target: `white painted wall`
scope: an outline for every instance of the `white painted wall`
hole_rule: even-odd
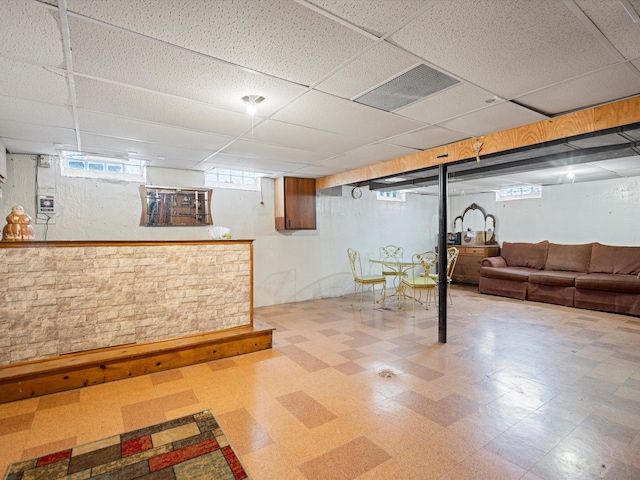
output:
[[[437,198],[409,194],[406,203],[375,201],[375,194],[364,189],[362,199],[354,200],[350,195],[350,188],[343,187],[341,196],[329,196],[319,192],[317,199],[317,230],[279,233],[275,229],[273,180],[263,180],[263,192],[214,189],[212,196],[212,215],[215,224],[230,228],[235,239],[254,239],[254,307],[342,295],[353,291],[353,283],[346,253],[348,247],[359,249],[363,257],[378,255],[378,247],[392,243],[402,245],[408,253],[429,250],[435,248],[437,233]],[[48,228],[35,220],[35,194],[36,158],[28,155],[9,155],[8,160],[8,182],[3,185],[3,196],[0,200],[0,220],[8,215],[13,205],[20,204],[32,218],[37,240],[43,240],[46,231],[48,240],[150,240],[209,239],[206,227],[139,227],[142,205],[138,184],[112,181],[62,177],[58,168],[38,169],[40,185],[54,183],[60,214]],[[147,184],[182,187],[203,187],[203,173],[150,168]]]
[[[450,210],[453,216],[461,215],[465,208],[474,202],[497,218],[496,238],[500,246],[504,241],[513,242],[536,242],[546,240],[556,243],[571,244],[595,242],[611,245],[640,245],[640,177],[559,185],[543,187],[542,198],[500,202],[495,202],[495,194],[480,194],[459,196],[450,198]]]

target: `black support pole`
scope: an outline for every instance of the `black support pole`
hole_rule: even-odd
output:
[[[439,164],[439,222],[438,245],[438,282],[439,286],[438,293],[438,309],[439,327],[438,334],[440,343],[447,343],[447,258],[447,207],[448,193],[447,164]]]

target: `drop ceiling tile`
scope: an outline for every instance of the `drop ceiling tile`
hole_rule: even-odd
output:
[[[480,136],[541,121],[547,118],[547,117],[510,102],[504,102],[442,123],[441,126],[448,129],[466,133],[470,136]]]
[[[225,63],[163,43],[121,31],[111,29],[72,17],[70,24],[74,63],[74,70],[78,73],[199,101],[244,113],[246,105],[241,98],[246,95],[260,95],[266,98],[259,106],[260,115],[270,115],[306,89],[302,86],[264,75],[249,72],[245,69]]]
[[[634,24],[631,18],[619,1],[604,1],[582,0],[575,0],[580,9],[587,15],[596,26],[607,38],[612,43],[614,47],[628,59],[637,58],[640,54],[640,30],[637,24]],[[640,13],[640,1],[636,0],[631,0],[631,4],[635,7],[636,13]]]
[[[289,147],[331,153],[340,153],[360,147],[370,142],[361,138],[346,136],[273,120],[265,120],[254,128],[254,132],[245,134],[244,139],[276,144]]]
[[[305,178],[317,178],[330,175],[336,173],[338,173],[335,169],[326,167],[319,165],[312,165],[310,166],[305,166],[295,170],[290,170],[289,174]]]
[[[295,123],[309,127],[336,133],[342,133],[347,132],[351,135],[365,139],[375,140],[400,134],[422,127],[424,124],[381,111],[320,92],[312,91],[292,103],[276,114],[273,118],[284,122]]]
[[[41,66],[15,61],[0,57],[0,92],[18,98],[40,101],[46,103],[61,105],[69,105],[69,91],[65,76],[61,73],[49,70]]]
[[[601,68],[611,65],[615,62],[614,57],[562,2],[551,2],[547,0],[534,0],[511,2],[489,2],[481,0],[466,0],[462,9],[459,2],[439,2],[419,18],[409,24],[390,38],[398,45],[413,52],[447,72],[505,98],[509,98]]]
[[[345,154],[326,159],[316,163],[316,165],[332,168],[336,168],[340,171],[357,168],[382,161],[389,160],[419,152],[418,150],[386,144],[372,144],[349,152]],[[378,159],[373,163],[372,159]]]
[[[34,154],[53,155],[57,155],[57,152],[52,142],[40,142],[29,140],[25,140],[6,138],[2,138],[7,150],[11,154]]]
[[[306,0],[311,4],[315,5],[377,36],[380,36],[396,26],[400,20],[408,17],[420,9],[425,7],[425,0],[381,0],[369,1],[364,4],[361,2],[355,2],[328,0]]]
[[[187,145],[196,150],[203,150],[216,151],[232,141],[232,137],[218,135],[163,125],[155,124],[143,121],[108,115],[82,110],[79,114],[79,122],[82,133],[90,133],[124,139],[128,139],[161,145],[179,147],[183,145]]]
[[[50,7],[43,3],[20,0],[3,0],[0,4],[0,18],[2,18],[2,28],[0,28],[0,56],[21,60],[41,65],[60,67],[64,66],[64,60],[61,31],[58,19],[57,10]]]
[[[399,109],[395,113],[402,116],[431,124],[435,124],[470,112],[476,110],[487,107],[487,100],[493,99],[494,94],[482,89],[466,83],[460,83],[404,108]]]
[[[312,164],[328,156],[328,153],[316,152],[308,150],[296,149],[258,142],[246,140],[238,140],[226,148],[220,153],[225,153],[258,159],[278,159],[293,162],[301,162],[307,164]]]
[[[212,152],[206,150],[190,149],[182,147],[176,147],[165,145],[161,145],[128,139],[118,138],[85,133],[81,133],[82,151],[86,152],[101,153],[107,153],[118,155],[125,155],[129,152],[136,152],[136,157],[150,161],[153,167],[154,160],[163,158],[165,159],[176,158],[182,160],[186,164],[190,165],[202,160]]]
[[[160,15],[156,1],[150,0],[135,2],[120,2],[117,9],[110,3],[70,0],[68,9],[75,12],[176,45],[287,80],[307,85],[312,84],[373,42],[367,38],[293,1],[223,2],[212,2],[208,0],[191,0],[187,2],[163,2]]]
[[[74,128],[73,116],[71,107],[44,103],[37,101],[32,101],[18,98],[8,97],[0,95],[0,119],[9,120],[20,123],[33,124],[59,127],[66,128]]]
[[[466,139],[468,136],[462,133],[449,130],[436,126],[432,126],[407,134],[400,135],[387,140],[385,142],[420,150],[424,150]]]
[[[419,63],[414,58],[407,55],[385,43],[381,43],[352,62],[315,87],[318,90],[341,97],[351,99],[360,95],[367,91],[372,89],[403,73]]]
[[[209,131],[224,135],[236,137],[251,129],[251,119],[247,114],[235,112],[218,108],[202,103],[141,90],[80,77],[76,79],[76,89],[79,108],[124,117],[128,117],[160,124],[171,125],[205,132]]]
[[[619,99],[640,93],[640,75],[634,75],[625,65],[617,65],[578,78],[561,84],[542,89],[534,93],[514,99],[519,103],[549,115],[558,114],[581,108],[587,105],[595,105],[615,99]]]
[[[3,139],[10,139],[32,141],[37,138],[38,143],[46,142],[57,143],[71,143],[75,142],[75,131],[72,129],[67,129],[49,126],[20,123],[4,120],[0,120],[0,131]]]
[[[224,167],[240,169],[262,173],[272,174],[277,176],[306,167],[307,164],[300,162],[288,162],[277,159],[260,159],[227,154],[222,153],[216,155],[207,161],[206,164],[209,168],[218,167]]]
[[[613,172],[622,176],[635,176],[640,175],[640,156],[634,156],[630,157],[627,157],[603,161],[597,162],[593,162],[593,165],[606,170]]]

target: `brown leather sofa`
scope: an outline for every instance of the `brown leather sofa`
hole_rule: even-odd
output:
[[[545,241],[537,243],[517,243],[503,242],[500,256],[483,259],[480,272],[479,291],[483,293],[574,307],[640,316],[640,247],[610,246],[597,243],[566,245]]]

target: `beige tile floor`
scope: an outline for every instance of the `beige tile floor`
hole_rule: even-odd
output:
[[[4,472],[8,464],[205,409],[212,409],[253,479],[335,479],[640,479],[640,318],[588,311],[479,295],[474,288],[452,286],[454,305],[448,309],[448,344],[438,344],[437,308],[420,309],[414,319],[410,309],[373,309],[370,294],[360,312],[350,306],[350,296],[257,308],[254,317],[277,328],[271,350],[33,399],[0,405],[0,472]]]

